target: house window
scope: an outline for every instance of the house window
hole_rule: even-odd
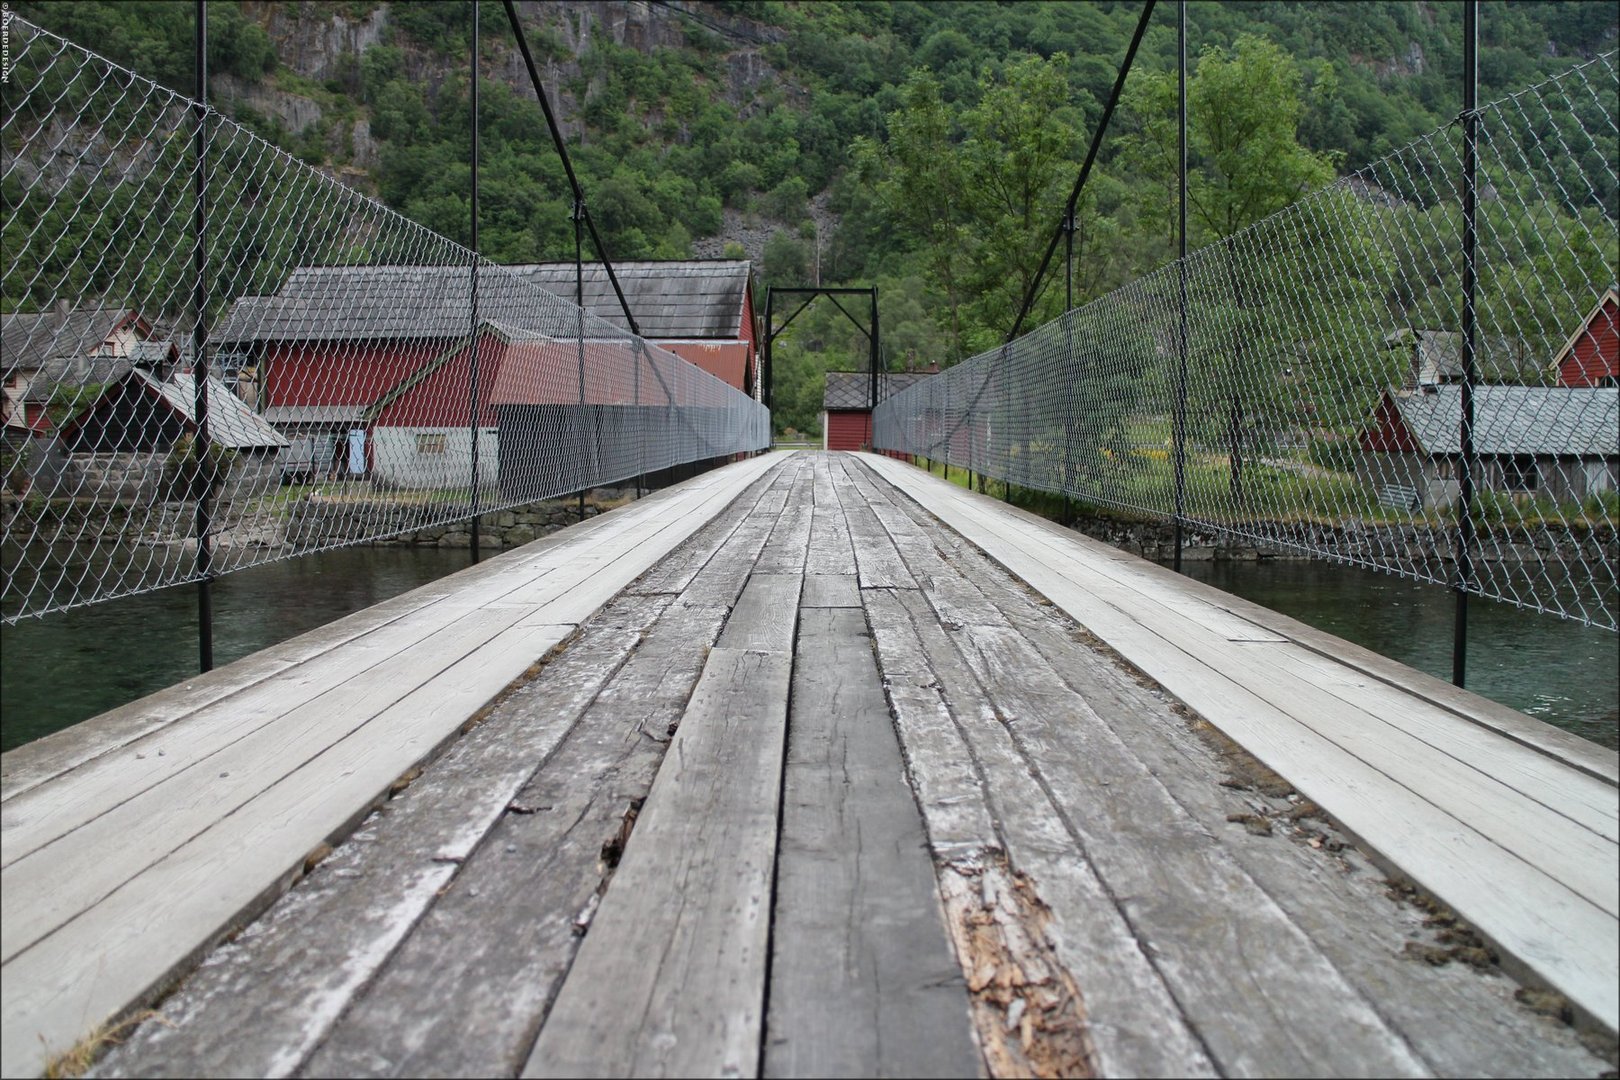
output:
[[[1503,459],[1501,465],[1502,471],[1503,489],[1509,491],[1533,491],[1539,488],[1539,471],[1532,456],[1516,456]]]
[[[1454,462],[1449,458],[1440,458],[1437,463],[1437,477],[1441,480],[1450,480],[1454,478],[1455,474]]]
[[[447,451],[447,435],[440,433],[436,434],[418,433],[416,437],[417,454],[422,455],[444,455]]]

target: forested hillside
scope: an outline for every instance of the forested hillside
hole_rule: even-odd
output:
[[[886,360],[892,367],[950,361],[1005,334],[1074,176],[1140,11],[1139,3],[566,2],[519,5],[611,256],[625,258],[749,253],[769,284],[875,282],[881,289]],[[1194,186],[1205,196],[1193,221],[1194,244],[1216,239],[1455,117],[1460,105],[1461,4],[1416,2],[1255,2],[1191,3]],[[240,122],[426,225],[460,240],[468,237],[468,64],[470,3],[210,3],[213,95]],[[1081,213],[1075,299],[1098,295],[1163,262],[1173,249],[1162,150],[1172,116],[1175,5],[1160,5]],[[481,248],[494,259],[520,261],[572,256],[572,233],[564,180],[499,4],[483,4]],[[1616,9],[1603,2],[1496,2],[1482,6],[1482,101],[1616,46]],[[191,87],[191,4],[75,0],[14,5],[26,17],[184,91]],[[813,426],[823,368],[862,366],[866,345],[834,309],[809,311],[779,352],[779,425]],[[1247,124],[1268,165],[1240,191],[1222,170],[1225,132]],[[1037,316],[1056,313],[1062,292],[1048,289]]]

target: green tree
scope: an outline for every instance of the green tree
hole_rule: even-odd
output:
[[[954,358],[963,356],[962,309],[968,298],[965,269],[974,256],[965,167],[953,138],[951,114],[940,95],[938,82],[926,71],[913,72],[902,89],[902,107],[887,117],[888,137],[885,141],[865,137],[857,138],[851,148],[853,166],[859,178],[870,187],[888,219],[922,251],[929,279],[943,293]]]
[[[1215,46],[1204,50],[1188,82],[1188,177],[1189,226],[1204,243],[1224,240],[1272,215],[1333,180],[1339,155],[1314,152],[1300,142],[1299,131],[1306,112],[1303,77],[1295,60],[1264,37],[1241,35],[1230,52]],[[1226,242],[1216,256],[1217,266],[1204,262],[1212,287],[1210,318],[1227,327],[1226,348],[1206,350],[1212,370],[1200,371],[1198,382],[1215,390],[1196,412],[1202,427],[1221,429],[1229,463],[1229,493],[1235,504],[1243,502],[1246,434],[1255,427],[1254,387],[1275,385],[1251,370],[1250,342],[1264,338],[1264,305],[1238,266],[1236,246]],[[1176,79],[1171,73],[1157,73],[1140,80],[1126,96],[1125,109],[1136,130],[1124,143],[1124,156],[1134,170],[1150,182],[1143,192],[1143,218],[1163,224],[1170,215],[1177,176]]]

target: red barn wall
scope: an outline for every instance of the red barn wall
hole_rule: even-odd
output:
[[[1359,435],[1361,450],[1379,452],[1415,452],[1417,448],[1394,403],[1386,392],[1381,398],[1375,410],[1371,425]]]
[[[1615,302],[1611,300],[1605,302],[1595,317],[1584,329],[1577,339],[1573,348],[1560,365],[1558,373],[1559,386],[1585,388],[1603,385],[1603,379],[1620,377],[1620,321]]]
[[[826,441],[828,450],[860,450],[868,447],[871,442],[872,433],[871,412],[863,410],[829,411],[827,415]]]
[[[428,340],[408,342],[339,342],[319,343],[277,342],[269,345],[264,365],[265,405],[270,406],[368,406],[448,346],[448,341]]]

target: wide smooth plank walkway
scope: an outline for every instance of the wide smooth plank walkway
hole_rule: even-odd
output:
[[[642,574],[590,616],[352,830],[309,858],[295,884],[237,935],[211,950],[95,1068],[96,1075],[628,1076],[1581,1075],[1605,1068],[1569,1029],[1514,1002],[1515,982],[1499,968],[1444,960],[1484,956],[1453,917],[1409,906],[1307,797],[1315,780],[1278,777],[1218,732],[1230,716],[1166,664],[1162,688],[1126,666],[1084,627],[1113,631],[1093,610],[1150,587],[1166,641],[1282,651],[1340,704],[1301,690],[1293,701],[1345,722],[1353,683],[1375,684],[1365,723],[1401,724],[1399,669],[1325,666],[1332,645],[1205,590],[1178,588],[1120,556],[1103,567],[1046,568],[1042,597],[996,564],[1005,531],[1049,561],[1070,535],[1054,528],[1037,546],[1026,518],[886,460],[804,452],[751,461],[724,489],[702,527],[646,556]],[[1444,700],[1470,717],[1454,747],[1428,715],[1403,735],[1484,768],[1580,837],[1540,856],[1543,877],[1605,830],[1605,759],[1466,694]],[[51,751],[17,782],[47,794]],[[1548,768],[1600,785],[1536,789]],[[259,681],[311,651],[249,667]]]

